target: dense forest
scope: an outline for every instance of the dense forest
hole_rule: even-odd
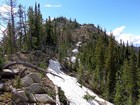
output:
[[[77,77],[79,82],[83,85],[86,86],[107,100],[108,100],[116,105],[140,105],[140,52],[131,44],[127,43],[125,44],[122,40],[118,43],[113,35],[107,35],[106,30],[104,30],[99,26],[96,27],[92,24],[84,24],[82,25],[75,20],[77,19],[71,20],[73,19],[67,19],[64,17],[60,17],[52,19],[49,17],[44,20],[41,13],[40,8],[40,4],[35,3],[34,7],[30,6],[26,12],[25,9],[21,4],[18,6],[18,10],[14,14],[15,2],[12,0],[8,0],[10,1],[6,3],[10,6],[9,12],[9,16],[8,20],[3,17],[1,18],[7,22],[6,30],[2,32],[4,36],[1,41],[0,48],[0,69],[1,71],[6,60],[4,55],[8,55],[8,60],[14,54],[18,52],[30,53],[38,50],[49,56],[50,53],[49,59],[56,58],[64,65],[68,72],[73,74],[73,76]],[[71,55],[69,52],[77,42],[81,42],[81,45],[79,49],[78,48],[79,52],[76,56],[77,58],[75,63],[72,63],[65,60],[66,57]],[[46,62],[45,60],[40,62]],[[39,64],[36,65],[39,66]]]

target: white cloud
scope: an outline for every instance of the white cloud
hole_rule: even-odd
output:
[[[3,36],[3,32],[5,29],[5,27],[0,26],[0,40],[1,40]]]
[[[7,17],[9,16],[5,13],[9,13],[8,12],[10,9],[10,7],[6,5],[2,5],[1,7],[0,5],[0,15],[3,17]]]
[[[5,30],[4,23],[4,19],[3,21],[4,18],[7,19],[9,18],[8,11],[9,13],[10,7],[7,5],[4,5],[0,6],[0,18],[2,18],[0,21],[0,40],[1,40],[3,36],[3,31]]]
[[[119,43],[121,39],[124,43],[127,43],[128,40],[129,44],[132,44],[133,42],[133,45],[138,46],[140,46],[140,35],[138,35],[130,33],[125,33],[124,31],[126,27],[127,26],[122,25],[124,26],[121,26],[117,28],[115,28],[112,32],[115,37],[115,38]],[[110,34],[110,32],[107,33]]]
[[[0,6],[0,11],[3,12],[7,12],[7,11],[8,6],[7,5],[4,5]]]
[[[8,18],[9,16],[10,6],[6,5],[2,5],[1,7],[0,5],[0,16],[5,17],[3,18]],[[17,12],[18,9],[16,8],[14,8],[14,12]]]
[[[119,35],[124,31],[125,27],[124,25],[122,26],[117,28],[113,30],[113,34],[118,35]]]
[[[62,5],[59,4],[57,5],[46,4],[45,7],[51,7],[58,8],[62,6]]]

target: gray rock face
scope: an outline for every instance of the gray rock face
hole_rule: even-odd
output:
[[[20,91],[14,91],[12,95],[12,99],[16,102],[15,103],[23,102],[27,102],[28,100],[28,98],[23,90],[18,90]]]
[[[37,103],[32,103],[29,105],[37,105]]]
[[[39,102],[39,105],[52,105],[53,102],[53,105],[55,105],[55,101],[49,96],[45,93],[47,93],[47,87],[44,86],[46,85],[43,85],[41,81],[41,77],[39,77],[39,74],[35,73],[30,73],[30,74],[22,78],[21,81],[22,89],[17,89],[12,86],[10,88],[12,91],[12,98],[13,102],[17,105],[37,105]],[[8,69],[5,70],[6,74],[7,72],[9,73],[13,73],[13,71],[12,71]],[[4,88],[4,84],[0,83],[0,90]],[[18,69],[17,72],[15,71],[17,74],[18,73]]]
[[[28,91],[27,93],[26,91],[26,94],[29,100],[29,102],[34,103],[38,102],[37,101],[34,95],[32,94],[34,93],[32,93]]]
[[[4,89],[4,83],[0,83],[0,91],[3,91]]]
[[[31,86],[33,83],[40,83],[41,82],[41,78],[35,73],[30,73],[30,74],[26,76],[23,78],[22,79],[22,85],[25,87]]]
[[[17,74],[21,71],[19,69],[15,69],[12,71],[16,74]]]
[[[33,83],[32,85],[26,88],[26,90],[27,90],[33,93],[34,94],[41,94],[45,93],[45,88],[39,83]]]
[[[49,96],[46,94],[35,94],[35,96],[37,100],[38,101],[42,103],[52,102],[51,101],[53,102],[53,99]]]
[[[31,78],[32,78],[35,83],[40,83],[41,81],[41,79],[38,74],[34,73],[32,73],[27,76]]]
[[[34,83],[33,79],[31,77],[25,76],[27,77],[22,78],[21,82],[24,87],[30,86],[30,85]]]

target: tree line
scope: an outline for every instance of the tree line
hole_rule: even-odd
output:
[[[96,33],[92,34],[90,40],[85,44],[83,46],[80,50],[78,57],[80,59],[80,63],[76,66],[78,66],[77,71],[79,82],[83,83],[82,84],[87,86],[99,94],[103,97],[116,105],[139,105],[140,103],[140,49],[138,52],[136,49],[133,45],[126,44],[124,42],[120,41],[120,45],[119,43],[115,41],[115,37],[113,35],[109,36],[99,28],[100,31]]]
[[[6,17],[2,15],[0,15],[1,23],[4,27],[5,25],[5,30],[3,32],[3,38],[2,38],[0,46],[1,50],[1,54],[2,56],[6,55],[11,56],[11,55],[16,53],[17,52],[27,52],[29,53],[33,51],[38,50],[42,51],[43,53],[47,53],[49,49],[50,50],[55,54],[59,60],[62,60],[65,56],[66,58],[67,50],[71,45],[72,39],[72,33],[75,28],[79,25],[76,20],[66,19],[66,18],[61,16],[61,17],[51,19],[50,15],[48,18],[44,19],[43,20],[42,14],[40,8],[40,4],[35,3],[35,5],[34,6],[30,6],[26,11],[25,7],[21,4],[17,5],[17,0],[6,0],[6,4],[7,6],[6,10],[9,10],[5,13],[6,15]]]
[[[42,17],[42,14],[40,10],[40,4],[35,3],[35,6],[30,6],[26,12],[25,8],[20,4],[17,8],[16,4],[16,0],[7,0],[6,3],[8,6],[8,16],[10,17],[5,17],[7,18],[1,16],[3,20],[1,20],[6,22],[6,29],[4,32],[3,38],[2,41],[3,50],[5,54],[12,54],[18,51],[25,51],[40,50],[44,51],[46,48],[46,46],[53,46],[57,52],[59,52],[61,57],[63,55],[62,49],[65,53],[64,49],[67,49],[64,47],[68,47],[71,40],[71,33],[74,29],[78,23],[74,19],[73,22],[70,18],[70,21],[63,17],[55,18],[51,20],[51,17],[46,18],[45,21]],[[63,24],[60,23],[63,21]]]

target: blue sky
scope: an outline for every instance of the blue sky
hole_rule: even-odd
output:
[[[41,11],[44,19],[48,17],[48,16],[55,17],[63,16],[69,18],[75,19],[82,24],[85,23],[91,23],[96,25],[100,25],[101,27],[106,29],[108,32],[113,31],[116,36],[117,37],[126,39],[132,41],[134,41],[139,38],[140,40],[140,0],[17,0],[18,2],[26,6],[27,9],[29,5],[30,6],[34,6],[35,2],[40,3],[41,7]],[[5,0],[1,0],[1,2],[3,1]],[[135,39],[132,38],[135,37]]]

